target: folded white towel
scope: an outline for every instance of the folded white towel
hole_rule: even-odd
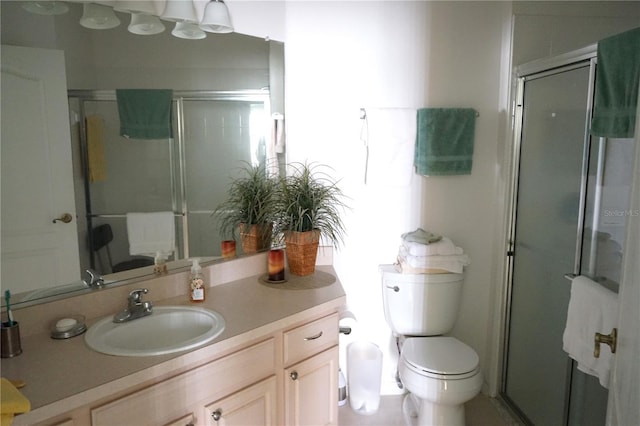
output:
[[[403,253],[403,247],[401,247],[400,252],[398,256],[398,260],[401,266],[403,266],[403,270],[410,268],[414,270],[419,269],[439,269],[454,273],[463,273],[463,267],[470,265],[470,258],[467,254],[439,256],[440,255],[426,256],[413,256]]]
[[[447,237],[443,237],[440,241],[429,244],[424,244],[411,241],[402,240],[402,246],[407,254],[414,256],[452,255],[459,255],[463,254],[462,248],[458,247]]]
[[[595,333],[609,334],[617,325],[618,315],[618,299],[617,294],[607,289],[601,285],[584,276],[579,276],[573,279],[571,286],[571,294],[568,309],[566,326],[563,335],[563,350],[568,353],[571,358],[577,361],[579,370],[599,378],[600,383],[603,387],[608,388],[612,354],[609,347],[605,344],[601,344],[599,359],[594,357],[594,343]]]
[[[127,213],[126,217],[127,221],[127,228],[129,243],[129,250],[131,255],[143,255],[154,256],[158,253],[169,255],[173,253],[175,249],[175,220],[173,212],[153,212],[149,213]]]

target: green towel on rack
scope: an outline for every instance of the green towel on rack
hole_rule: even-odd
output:
[[[414,160],[414,164],[416,168],[416,173],[427,176],[456,175],[466,175],[471,174],[474,142],[476,110],[467,108],[424,108],[417,111],[417,133]]]
[[[595,91],[594,112],[591,125],[591,134],[595,136],[615,138],[630,138],[634,136],[640,74],[640,27],[632,30],[598,41],[596,87]]]
[[[135,139],[164,139],[173,137],[172,120],[172,102],[173,94],[172,90],[162,89],[117,89],[116,93],[120,122],[120,135]]]

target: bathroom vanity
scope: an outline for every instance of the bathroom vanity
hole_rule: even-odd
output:
[[[13,425],[156,425],[337,424],[338,332],[338,311],[346,303],[345,294],[331,266],[319,266],[312,277],[288,277],[289,281],[284,287],[262,282],[262,273],[215,285],[207,290],[207,300],[199,306],[221,313],[227,324],[222,334],[210,343],[194,350],[164,355],[143,357],[112,356],[92,351],[81,336],[66,340],[54,340],[44,331],[22,336],[24,354],[2,361],[2,377],[24,380],[27,384],[21,391],[31,401],[32,411],[15,417]],[[185,294],[158,299],[153,292],[167,296],[167,288],[185,289],[184,273],[135,284],[149,289],[148,297],[156,306],[189,304]],[[89,319],[88,327],[105,315],[91,316],[87,299],[74,306]],[[115,297],[105,292],[103,304],[110,305]],[[118,292],[124,305],[129,287]],[[214,269],[211,276],[225,273]]]

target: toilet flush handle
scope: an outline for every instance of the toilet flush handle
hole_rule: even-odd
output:
[[[398,286],[385,286],[389,289],[391,289],[395,292],[399,292],[399,290],[400,290]]]

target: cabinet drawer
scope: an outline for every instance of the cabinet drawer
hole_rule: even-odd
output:
[[[164,424],[189,414],[189,408],[200,401],[209,401],[219,398],[273,374],[275,366],[275,346],[273,338],[265,341],[159,383],[91,410],[92,425],[153,425]]]
[[[284,364],[287,366],[295,362],[299,361],[337,344],[339,328],[338,321],[338,314],[336,313],[303,325],[288,331],[284,332]]]

